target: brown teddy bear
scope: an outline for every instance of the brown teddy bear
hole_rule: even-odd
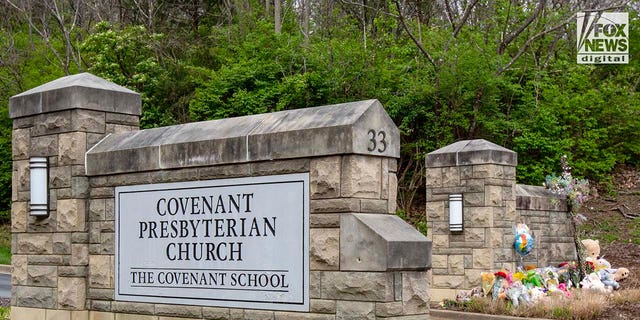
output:
[[[619,281],[625,279],[629,277],[630,272],[627,268],[621,267],[616,270],[614,274],[614,279],[615,281]]]
[[[600,254],[600,249],[599,240],[587,239],[580,240],[584,246],[586,250],[587,257],[587,261],[594,261],[598,259]]]

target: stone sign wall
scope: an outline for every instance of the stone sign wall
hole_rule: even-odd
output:
[[[399,154],[399,132],[378,101],[373,100],[137,131],[140,102],[138,95],[92,75],[82,74],[63,78],[13,97],[10,102],[11,116],[14,120],[14,207],[12,318],[21,319],[107,319],[111,320],[142,319],[154,320],[207,319],[427,319],[429,298],[427,271],[430,267],[430,241],[394,215],[397,189],[397,158]],[[151,220],[137,219],[130,209],[161,214],[162,197],[138,199],[146,208],[131,206],[137,199],[130,198],[124,207],[117,207],[116,195],[133,190],[190,188],[196,185],[217,186],[226,181],[249,183],[272,181],[286,177],[306,177],[308,203],[281,214],[300,214],[304,225],[304,205],[308,207],[308,226],[278,225],[279,217],[265,233],[277,238],[280,228],[298,228],[292,233],[306,236],[290,245],[308,262],[302,262],[303,281],[306,276],[309,282],[300,286],[306,304],[294,310],[285,306],[263,305],[250,298],[242,304],[226,304],[217,300],[216,288],[203,288],[201,298],[207,303],[194,303],[182,297],[144,300],[128,299],[116,292],[118,279],[132,281],[132,273],[118,273],[120,263],[116,264],[119,232],[134,229],[139,237],[151,228]],[[35,155],[49,156],[50,215],[44,218],[29,217],[28,158]],[[264,254],[288,255],[291,248],[276,248],[278,239],[265,239]],[[41,127],[58,146],[44,153],[29,153],[37,146],[47,147],[52,144],[40,141]],[[155,263],[134,252],[140,247],[119,258],[149,266]],[[233,264],[216,264],[175,264],[180,268],[225,269]],[[137,226],[119,229],[118,221],[138,222]],[[159,242],[146,248],[168,250],[168,243]],[[276,204],[287,200],[287,196],[268,195]],[[278,217],[267,204],[259,208],[270,212],[264,217]],[[119,244],[136,246],[134,238]],[[117,213],[133,215],[121,221]],[[156,234],[159,238],[164,232],[157,224]],[[258,256],[258,245],[251,251]]]
[[[481,272],[494,272],[504,268],[514,271],[520,260],[514,249],[514,228],[517,223],[527,223],[535,240],[535,248],[524,260],[524,264],[541,266],[554,265],[563,261],[575,260],[575,249],[572,245],[572,235],[566,212],[566,203],[544,188],[516,184],[517,153],[484,140],[469,140],[455,143],[430,153],[426,157],[426,171],[427,199],[426,210],[428,229],[428,238],[433,241],[432,269],[430,273],[431,299],[437,301],[446,298],[454,298],[458,290],[470,289],[481,284]],[[463,231],[451,231],[449,224],[449,198],[450,194],[463,194]]]

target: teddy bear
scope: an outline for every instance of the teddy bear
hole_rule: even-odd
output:
[[[615,290],[619,289],[620,285],[619,284],[614,278],[614,274],[610,273],[606,270],[603,269],[598,272],[601,281],[605,286],[613,288]]]
[[[613,277],[615,281],[620,281],[629,277],[630,272],[627,268],[621,267],[622,268],[615,269],[615,271],[613,273],[614,277]]]
[[[589,289],[597,292],[606,293],[611,293],[612,289],[612,287],[606,286],[604,284],[600,279],[599,275],[596,273],[591,273],[581,281],[580,284],[583,289]]]
[[[610,269],[611,265],[608,261],[601,257],[600,256],[600,249],[599,240],[587,239],[580,240],[585,248],[587,256],[585,260],[593,265],[594,271],[599,271],[605,269]]]

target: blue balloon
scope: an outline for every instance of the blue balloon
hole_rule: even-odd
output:
[[[528,233],[524,232],[526,233],[520,233],[516,235],[514,243],[515,248],[516,252],[522,256],[523,257],[530,253],[533,249],[534,247],[534,240],[532,236]]]

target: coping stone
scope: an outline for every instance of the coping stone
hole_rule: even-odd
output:
[[[12,119],[57,111],[73,109],[84,109],[118,113],[141,116],[141,99],[140,94],[89,73],[81,73],[60,78],[11,97],[9,101],[9,114]]]
[[[431,268],[431,253],[432,243],[418,231],[396,215],[349,213],[341,215],[340,228],[340,270],[345,271],[391,271],[414,270],[426,270]]]
[[[399,131],[378,100],[366,100],[356,102],[215,120],[113,134],[105,138],[86,153],[86,171],[89,176],[141,171],[227,164],[344,154],[360,154],[399,158],[400,150]],[[372,150],[371,131],[375,131],[376,148]]]
[[[459,141],[429,153],[426,156],[426,163],[427,167],[446,167],[467,165],[488,164],[496,164],[513,166],[517,166],[517,154],[513,151],[483,139],[477,139],[473,140],[467,140]]]

